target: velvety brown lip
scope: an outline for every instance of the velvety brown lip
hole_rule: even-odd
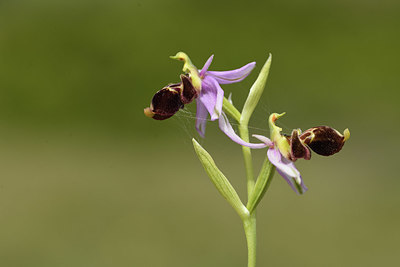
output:
[[[330,127],[326,126],[320,126],[309,129],[302,134],[300,138],[306,144],[316,153],[320,155],[327,156],[333,155],[341,150],[344,144],[345,140],[344,136],[334,129]]]

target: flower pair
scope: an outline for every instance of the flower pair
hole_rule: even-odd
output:
[[[290,136],[281,134],[282,129],[275,125],[277,119],[285,114],[272,113],[269,118],[270,138],[259,135],[252,135],[263,142],[256,144],[246,142],[236,134],[225,114],[222,110],[224,94],[220,84],[235,83],[244,80],[256,65],[254,61],[238,69],[229,71],[207,71],[214,57],[211,56],[200,71],[196,68],[185,53],[179,52],[173,58],[184,62],[183,70],[184,74],[180,75],[181,83],[170,84],[157,92],[152,99],[150,107],[143,110],[146,116],[159,120],[164,120],[172,116],[187,104],[197,98],[196,128],[202,138],[204,136],[208,113],[212,121],[219,120],[219,128],[232,140],[241,145],[256,149],[268,147],[267,156],[271,163],[275,166],[278,173],[285,179],[295,192],[300,194],[304,193],[307,189],[303,182],[300,172],[296,169],[294,163],[298,158],[311,159],[311,150],[320,155],[329,156],[339,152],[350,135],[348,128],[342,134],[330,127],[326,126],[313,127],[302,133],[300,129],[293,130]]]
[[[196,122],[196,128],[202,138],[204,137],[206,124],[209,113],[212,121],[214,121],[221,117],[224,94],[220,84],[227,84],[239,82],[248,76],[255,66],[255,61],[235,70],[225,71],[207,71],[213,60],[213,55],[208,59],[202,69],[198,70],[192,63],[187,55],[183,51],[170,58],[179,60],[184,62],[183,70],[186,74],[181,76],[181,82],[176,84],[171,84],[158,91],[154,96],[149,107],[144,110],[145,115],[157,120],[164,120],[172,116],[187,104],[191,103],[195,99],[197,99]]]

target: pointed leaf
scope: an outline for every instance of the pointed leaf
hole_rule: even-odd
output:
[[[249,212],[248,211],[241,201],[237,193],[233,187],[223,173],[219,170],[211,156],[195,139],[192,139],[193,145],[199,159],[208,175],[220,193],[230,204],[236,211],[242,219],[248,216]]]
[[[245,103],[242,111],[241,124],[247,126],[250,118],[255,108],[256,107],[265,87],[265,86],[268,76],[271,64],[272,56],[270,53],[269,57],[261,70],[259,75],[257,79],[254,83],[251,88],[248,96]]]
[[[248,201],[247,208],[251,214],[254,210],[255,210],[259,202],[260,202],[268,188],[272,180],[275,170],[275,166],[269,161],[268,157],[266,157],[260,172],[253,190],[250,196]]]

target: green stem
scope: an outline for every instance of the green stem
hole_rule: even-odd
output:
[[[242,146],[242,151],[243,153],[246,172],[247,178],[247,187],[248,199],[252,193],[255,183],[253,171],[253,166],[252,162],[251,149],[248,147]],[[247,125],[243,125],[239,124],[239,130],[240,136],[245,142],[249,142],[249,138],[248,129]]]
[[[257,179],[257,185],[254,178],[251,150],[248,147],[242,146],[242,150],[244,159],[247,179],[247,194],[249,214],[241,217],[243,222],[248,248],[248,267],[256,267],[256,209],[257,205],[267,190],[275,169],[267,158],[260,174],[262,179]],[[235,108],[231,102],[224,98],[223,103],[223,108],[225,112],[239,123],[239,135],[245,142],[249,142],[249,138],[248,123],[253,112],[263,92],[268,76],[271,63],[271,54],[264,65],[257,79],[251,88],[241,113]]]
[[[248,252],[248,267],[255,267],[256,265],[256,215],[254,211],[247,219],[243,220],[243,224],[247,242]]]
[[[241,217],[243,224],[247,242],[248,252],[248,267],[256,267],[256,214],[255,209],[250,215]],[[244,141],[249,142],[249,135],[247,122],[241,123],[241,113],[235,108],[233,104],[229,102],[226,98],[224,98],[223,105],[223,110],[230,116],[236,120],[239,124],[239,132],[240,136]],[[251,152],[250,148],[243,146],[242,145],[242,149],[244,158],[247,180],[247,194],[249,199],[253,192],[255,184]]]
[[[256,265],[256,212],[254,211],[250,216],[243,221],[244,228],[247,242],[248,252],[248,267],[255,267]],[[246,171],[247,181],[247,194],[249,199],[253,192],[255,184],[251,152],[250,148],[243,146],[242,147]],[[240,136],[244,141],[249,142],[249,137],[248,128],[247,124],[241,124],[240,122],[239,128],[239,132]]]
[[[230,103],[224,96],[223,103],[223,110],[230,116],[240,123],[239,128],[240,137],[244,140],[244,141],[249,142],[249,136],[247,123],[241,123],[241,113],[236,109],[232,103]],[[254,178],[252,161],[251,150],[250,148],[243,146],[242,145],[242,149],[244,157],[246,171],[247,179],[247,185],[248,197],[250,196],[254,187],[255,183]]]

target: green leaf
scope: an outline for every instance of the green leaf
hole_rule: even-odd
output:
[[[249,198],[247,206],[248,211],[251,213],[255,210],[257,206],[265,194],[272,180],[275,171],[275,167],[268,159],[268,157],[266,157],[260,172],[253,190]]]
[[[258,77],[252,86],[249,93],[245,103],[242,111],[241,124],[247,126],[251,116],[254,110],[257,105],[262,94],[264,90],[268,76],[271,64],[272,59],[272,55],[270,53],[269,56],[266,62],[261,70],[259,75]]]
[[[249,213],[248,211],[241,201],[237,193],[226,177],[224,175],[218,168],[215,163],[210,154],[193,138],[192,140],[194,148],[200,161],[211,180],[214,184],[220,193],[229,203],[236,211],[243,220],[248,217]]]

